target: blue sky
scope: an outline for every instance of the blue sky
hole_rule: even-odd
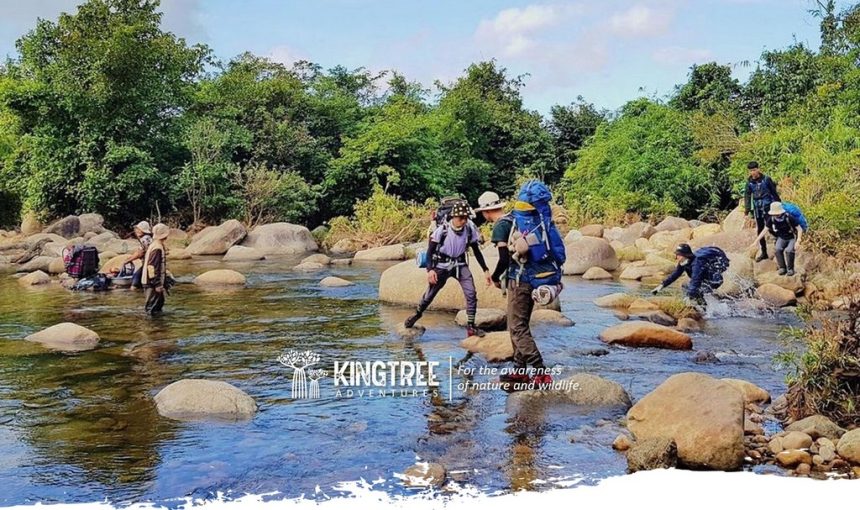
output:
[[[796,40],[818,47],[818,24],[807,12],[814,4],[813,0],[690,0],[514,1],[492,0],[306,0],[162,0],[165,27],[193,42],[206,42],[219,58],[227,59],[246,50],[287,63],[303,58],[329,67],[339,64],[352,68],[363,66],[372,70],[397,69],[409,78],[431,86],[434,80],[451,81],[471,62],[494,57],[514,74],[529,73],[523,95],[527,106],[545,113],[552,104],[568,103],[580,95],[602,107],[613,109],[640,95],[667,96],[676,84],[684,81],[691,64],[712,61],[734,65],[737,78],[744,79],[751,69],[739,64],[747,60],[754,65],[762,50],[783,48]],[[55,18],[59,12],[73,10],[77,0],[0,0],[0,55],[15,55],[14,41],[32,27],[37,17]]]

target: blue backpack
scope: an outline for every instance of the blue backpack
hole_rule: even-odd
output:
[[[729,267],[730,263],[729,259],[723,250],[715,246],[710,246],[701,248],[695,252],[695,258],[701,260],[718,273],[724,273]]]
[[[560,280],[561,266],[566,262],[566,256],[563,238],[552,220],[551,202],[552,194],[543,182],[536,180],[530,180],[523,185],[518,196],[518,201],[532,207],[515,207],[512,213],[513,224],[512,235],[514,230],[523,236],[528,244],[528,253],[525,261],[521,261],[520,267],[517,273],[518,278],[524,276],[535,286]],[[540,271],[539,266],[552,266],[556,274],[548,277],[542,275],[547,271]]]
[[[808,223],[800,208],[795,204],[788,202],[782,202],[783,208],[800,226],[804,233],[808,230]]]

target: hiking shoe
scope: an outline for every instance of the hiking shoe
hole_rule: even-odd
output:
[[[404,327],[407,328],[412,328],[421,317],[423,315],[420,313],[416,313],[406,319],[404,323]]]
[[[479,328],[475,326],[468,326],[466,329],[467,337],[475,336],[479,337],[483,337],[487,334],[484,331]]]
[[[768,259],[769,258],[767,254],[768,253],[761,253],[757,258],[756,256],[755,262],[761,262]]]
[[[547,374],[539,374],[541,375],[536,375],[531,378],[530,383],[535,387],[533,388],[543,390],[546,389],[550,389],[553,381],[551,375]]]
[[[778,275],[782,276],[787,274],[787,270],[784,268],[779,268],[779,269],[777,272]],[[793,275],[793,270],[792,273]]]
[[[503,373],[499,378],[503,390],[507,392],[521,391],[527,389],[531,380],[528,375],[524,373]]]
[[[786,272],[787,277],[788,276],[793,276],[795,275],[795,271],[792,269],[791,269]]]

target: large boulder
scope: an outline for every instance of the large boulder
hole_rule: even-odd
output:
[[[837,453],[843,458],[854,464],[860,465],[860,428],[856,428],[844,434],[839,440],[837,444]]]
[[[49,272],[50,266],[55,257],[45,256],[37,256],[19,267],[19,272],[31,272],[38,271]]]
[[[668,253],[673,253],[676,246],[682,243],[688,243],[692,235],[692,229],[687,226],[677,230],[669,230],[658,232],[651,236],[649,240],[650,245],[655,249]]]
[[[735,470],[741,468],[744,460],[744,399],[742,393],[731,385],[705,374],[697,373],[681,373],[670,377],[634,405],[627,413],[627,426],[638,441],[656,438],[669,438],[675,441],[681,466],[697,469]]]
[[[247,230],[243,224],[237,220],[228,220],[217,227],[213,227],[205,229],[194,236],[191,242],[186,249],[193,255],[224,255],[229,249],[229,248],[243,240],[247,234]]]
[[[796,297],[794,292],[783,288],[775,284],[768,283],[758,287],[756,291],[757,296],[770,306],[777,307],[782,307],[792,305],[796,303]]]
[[[463,340],[460,345],[468,351],[482,356],[489,362],[499,362],[508,360],[513,357],[513,347],[510,335],[507,331],[488,332],[484,337],[471,336]]]
[[[226,262],[238,262],[257,261],[265,259],[265,255],[257,249],[238,245],[234,245],[229,248],[222,260]]]
[[[193,281],[194,284],[202,286],[238,286],[246,284],[246,279],[242,274],[232,270],[222,269],[217,269],[208,271],[196,277]]]
[[[816,439],[824,437],[833,441],[837,441],[846,431],[828,418],[822,415],[813,415],[794,422],[787,426],[785,430],[791,432],[797,431],[805,433]]]
[[[365,248],[365,244],[361,241],[354,239],[343,238],[336,242],[329,250],[333,255],[347,255],[355,253]]]
[[[34,212],[28,211],[23,216],[21,226],[20,225],[21,235],[28,236],[41,232],[44,227]]]
[[[578,231],[580,230],[571,230],[565,235],[564,240],[565,245],[569,242],[575,241],[581,239],[583,236],[582,232]]]
[[[86,213],[79,216],[78,215],[79,225],[78,233],[82,235],[86,233],[92,232],[96,234],[100,234],[105,230],[103,226],[104,219],[100,214],[92,213]]]
[[[771,398],[768,392],[762,388],[748,381],[730,378],[723,378],[722,381],[731,385],[743,394],[745,403],[765,403],[770,402]]]
[[[600,267],[590,267],[581,277],[586,280],[593,280],[612,279],[613,277],[611,273]]]
[[[658,232],[682,230],[690,227],[689,221],[683,218],[672,216],[668,216],[655,226],[655,230]]]
[[[692,341],[690,336],[684,333],[668,327],[645,321],[629,321],[608,328],[600,334],[600,340],[610,344],[616,344],[634,347],[654,347],[683,350],[688,350],[692,348]]]
[[[26,340],[39,343],[49,348],[64,351],[82,351],[92,349],[96,347],[100,339],[98,334],[86,328],[70,322],[65,322],[50,327],[30,335],[25,338]]]
[[[626,280],[641,280],[644,278],[652,278],[661,276],[665,274],[664,269],[660,267],[644,265],[634,265],[630,264],[624,269],[619,276],[619,279]]]
[[[296,254],[317,251],[319,248],[310,231],[303,226],[282,222],[257,226],[249,232],[241,244],[246,247],[255,248],[266,255],[277,255]]]
[[[507,397],[506,408],[509,412],[515,407],[534,404],[567,404],[583,406],[617,407],[627,410],[631,405],[631,400],[624,387],[613,381],[589,373],[577,373],[563,379],[555,379],[550,389],[529,389],[513,393]]]
[[[589,269],[593,267],[599,267],[608,271],[612,271],[618,268],[619,262],[615,251],[608,242],[604,239],[593,237],[583,237],[580,239],[572,242],[566,243],[565,248],[567,256],[563,269],[565,275],[580,275],[584,273]]]
[[[507,322],[507,318],[505,310],[493,308],[479,308],[476,313],[475,321],[477,328],[488,330],[500,330],[505,329]],[[460,310],[455,317],[455,322],[460,326],[467,326],[467,315],[466,310]]]
[[[780,275],[775,271],[769,271],[757,274],[756,279],[759,284],[773,284],[797,294],[803,293],[805,287],[800,275],[789,276],[785,275]]]
[[[726,231],[719,233],[692,239],[688,242],[694,250],[705,246],[715,246],[721,248],[724,252],[746,253],[755,240],[757,235],[755,230],[745,230],[741,231]]]
[[[50,276],[44,271],[39,270],[28,274],[18,279],[18,283],[23,286],[32,286],[49,284],[51,281]]]
[[[602,296],[593,300],[594,304],[600,307],[611,308],[622,308],[627,309],[636,299],[635,297],[625,293],[614,293],[608,295]]]
[[[706,223],[701,225],[694,228],[692,234],[692,239],[698,239],[712,235],[720,233],[722,229],[721,225],[715,224]]]
[[[395,244],[397,245],[382,246],[359,251],[355,253],[353,260],[358,261],[374,261],[405,260],[407,256],[404,244]]]
[[[597,224],[591,224],[583,226],[579,229],[582,235],[586,237],[595,237],[599,238],[603,237],[604,228],[603,225]]]
[[[71,215],[56,221],[44,229],[44,233],[50,233],[58,235],[64,238],[69,238],[77,236],[80,231],[80,227],[81,225],[79,217]]]
[[[388,268],[382,273],[379,283],[379,299],[384,302],[414,307],[419,301],[427,287],[427,274],[425,269],[419,268],[411,259],[394,265]],[[500,290],[494,287],[488,287],[480,281],[481,269],[474,257],[469,257],[469,268],[476,279],[475,284],[478,301],[481,307],[507,310],[507,300]],[[431,309],[457,311],[465,308],[465,301],[460,285],[455,281],[449,281],[437,295],[430,307]],[[494,267],[498,260],[493,257],[485,256],[488,267]],[[556,299],[548,308],[559,309],[559,303]]]
[[[628,467],[628,472],[633,473],[639,471],[674,468],[677,463],[677,446],[672,438],[662,437],[656,437],[637,441],[631,446],[626,455]]]
[[[168,418],[182,420],[205,419],[209,418],[222,419],[249,419],[255,414],[257,407],[253,399],[243,391],[226,382],[197,379],[183,379],[170,384],[156,394],[155,399],[156,407],[159,414]]]
[[[617,227],[609,229],[604,229],[603,237],[608,241],[619,241],[626,246],[633,245],[637,239],[643,238],[647,239],[651,237],[656,231],[653,226],[645,222],[637,222],[625,228]]]
[[[749,217],[744,214],[744,208],[742,204],[739,204],[736,208],[727,215],[723,222],[722,227],[725,232],[740,232],[744,230],[754,230],[747,227]]]

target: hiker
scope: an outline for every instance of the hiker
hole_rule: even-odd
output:
[[[493,218],[495,223],[490,239],[499,251],[499,263],[491,278],[498,287],[502,287],[501,280],[506,280],[504,287],[507,294],[507,327],[510,334],[514,352],[514,365],[510,371],[502,374],[500,380],[509,392],[530,387],[545,388],[552,384],[551,370],[546,367],[530,329],[530,322],[535,303],[546,306],[555,299],[561,290],[561,268],[566,259],[563,241],[552,219],[551,202],[552,196],[546,185],[539,181],[528,181],[521,188],[511,214],[506,215],[502,213],[504,205],[495,193],[485,193],[479,201],[479,209],[488,219]]]
[[[478,207],[474,212],[480,212],[486,221],[493,224],[491,239],[492,244],[498,249],[499,257],[496,267],[491,275],[491,282],[497,288],[502,288],[502,279],[505,277],[510,264],[510,255],[506,245],[510,233],[513,220],[512,215],[504,214],[504,209],[507,204],[500,199],[499,195],[491,191],[487,191],[478,198]]]
[[[795,215],[789,214],[782,202],[773,202],[770,206],[766,223],[767,230],[761,232],[756,241],[763,242],[767,231],[771,232],[776,239],[775,249],[779,275],[795,276],[795,261],[796,251],[800,246],[804,230],[805,218],[802,223]],[[798,214],[802,215],[798,210]]]
[[[469,219],[472,212],[466,200],[457,200],[442,220],[437,218],[438,225],[430,236],[426,259],[428,287],[421,299],[414,314],[404,321],[405,328],[412,328],[432,302],[438,293],[452,277],[458,280],[465,296],[467,317],[466,336],[485,336],[484,332],[475,326],[477,306],[477,294],[472,273],[469,268],[467,258],[467,249],[471,248],[478,263],[482,269],[489,286],[490,275],[479,245],[480,234],[476,225]]]
[[[169,236],[169,226],[159,223],[152,230],[153,241],[149,245],[143,259],[143,268],[141,282],[146,292],[145,312],[150,315],[156,315],[160,313],[164,305],[168,279],[166,264],[166,250],[162,242]]]
[[[713,292],[723,284],[723,273],[729,268],[729,260],[725,253],[720,248],[713,246],[702,247],[694,253],[688,244],[684,243],[676,246],[675,253],[678,264],[675,270],[658,286],[651,291],[655,295],[676,281],[684,272],[690,277],[690,281],[682,287],[685,297],[689,300],[702,304],[704,300],[704,295]]]
[[[763,232],[771,203],[780,201],[775,182],[768,176],[762,173],[756,160],[748,163],[749,177],[745,187],[744,196],[745,214],[754,216],[758,235]],[[754,260],[758,262],[768,259],[767,244],[764,238],[760,235],[761,254]]]
[[[145,255],[148,248],[153,241],[152,232],[149,222],[142,221],[134,226],[134,235],[140,244],[138,248],[125,259],[118,269],[118,271],[127,263],[132,263],[137,260],[143,261]],[[135,270],[132,277],[131,288],[142,288],[141,278],[143,271],[143,264]]]

